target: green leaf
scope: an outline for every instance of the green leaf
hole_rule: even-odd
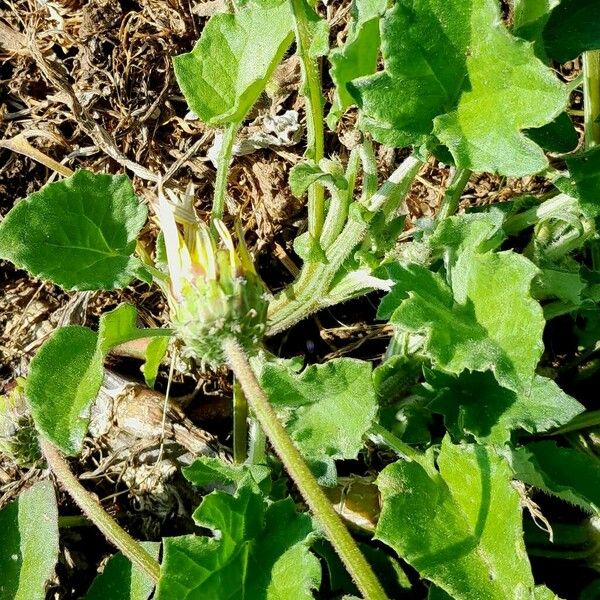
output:
[[[210,485],[217,486],[232,486],[235,493],[242,484],[251,486],[255,486],[254,491],[268,493],[271,486],[271,469],[265,465],[255,464],[227,464],[218,458],[203,456],[194,461],[190,466],[182,469],[183,476],[195,485],[203,487]]]
[[[310,186],[319,181],[325,185],[333,186],[338,189],[346,189],[348,185],[346,180],[342,174],[325,172],[320,166],[311,161],[305,161],[297,164],[290,170],[288,178],[289,185],[292,192],[296,197],[300,197],[307,191]]]
[[[173,59],[176,78],[189,106],[204,122],[214,125],[241,122],[258,98],[293,39],[291,12],[287,1],[272,0],[259,4],[249,5],[231,14],[216,14],[207,23],[200,38],[191,52],[177,56]]]
[[[424,351],[436,368],[449,373],[459,374],[466,369],[477,371],[492,370],[501,385],[518,392],[529,393],[535,370],[543,349],[542,336],[545,323],[541,307],[530,295],[530,285],[538,269],[523,256],[510,252],[488,253],[462,252],[452,269],[451,287],[446,284],[440,275],[418,265],[388,267],[389,274],[397,283],[382,304],[379,316],[391,314],[390,322],[404,330],[425,334]]]
[[[356,80],[348,87],[360,106],[360,124],[380,142],[397,147],[428,142],[432,133],[448,147],[459,167],[518,176],[537,173],[548,165],[541,149],[524,135],[522,130],[541,127],[556,118],[567,106],[568,90],[534,54],[532,45],[512,36],[502,24],[496,0],[460,0],[450,3],[440,0],[401,0],[384,16],[382,28],[382,48],[385,70],[374,75]]]
[[[54,489],[50,481],[42,481],[20,494],[18,498],[0,511],[0,531],[2,531],[2,543],[0,547],[0,598],[8,600],[43,600],[46,596],[46,584],[53,574],[59,551],[58,532],[58,513]]]
[[[101,385],[103,374],[103,356],[97,345],[98,335],[92,331],[82,326],[68,326],[56,330],[43,345],[31,361],[29,377],[27,377],[25,391],[37,429],[67,455],[76,455],[81,449],[88,425],[90,407],[96,396]]]
[[[127,175],[114,176],[81,170],[65,180],[48,184],[16,205],[0,225],[0,258],[7,259],[34,276],[49,280],[66,289],[92,290],[121,288],[127,286],[140,267],[140,263],[132,254],[135,248],[137,235],[146,221],[147,209],[137,198]]]
[[[539,433],[567,423],[578,414],[585,410],[581,404],[561,390],[552,380],[536,375],[529,393],[517,393],[499,385],[490,371],[482,373],[476,372],[463,372],[458,378],[438,373],[428,372],[426,377],[428,386],[432,388],[434,397],[430,406],[431,410],[444,415],[445,426],[457,438],[463,438],[465,433],[473,436],[478,442],[501,445],[509,441],[512,430],[521,428],[531,433]]]
[[[597,600],[600,596],[600,579],[596,579],[589,585],[585,588],[579,598],[579,600]]]
[[[582,212],[589,218],[594,218],[600,215],[600,145],[589,150],[569,157],[565,157],[565,161],[569,170],[570,176],[569,182],[574,186]]]
[[[96,577],[83,600],[147,600],[154,589],[154,583],[144,571],[135,566],[122,553],[117,553],[110,558],[101,574]],[[142,547],[157,561],[161,544],[157,542],[139,542]]]
[[[346,109],[354,103],[353,99],[347,88],[347,84],[354,79],[374,73],[376,69],[380,43],[379,21],[387,7],[387,0],[353,0],[351,8],[352,18],[348,35],[344,44],[330,52],[329,59],[331,66],[330,73],[335,86],[335,94],[332,106],[327,121],[330,127],[334,128],[337,121]]]
[[[600,4],[595,0],[561,0],[560,4],[553,9],[548,19],[543,32],[546,51],[549,56],[561,63],[574,59],[586,50],[600,49],[600,31],[597,25],[600,20]]]
[[[600,512],[600,465],[596,458],[587,455],[574,449],[558,447],[554,442],[547,441],[533,443],[512,450],[511,457],[511,462],[514,469],[516,478],[549,494],[558,497],[587,511],[596,513]]]
[[[577,148],[579,141],[579,136],[571,119],[567,113],[563,111],[556,119],[540,128],[534,129],[528,129],[524,131],[530,139],[549,152],[558,153],[566,153],[571,152]]]
[[[324,467],[325,471],[320,472],[322,484],[335,484],[335,459],[355,459],[363,445],[363,437],[370,428],[377,411],[377,401],[371,378],[372,367],[368,362],[347,358],[329,360],[326,364],[310,366],[300,373],[284,361],[264,362],[257,367],[260,381],[274,408],[284,423],[290,435],[306,459],[312,464]]]
[[[104,314],[100,317],[98,336],[98,347],[105,356],[113,348],[121,344],[134,340],[152,338],[146,346],[145,355],[145,361],[141,368],[146,384],[153,389],[160,364],[168,348],[169,342],[173,332],[169,329],[149,328],[137,328],[137,312],[134,306],[125,303]]]
[[[428,241],[436,256],[450,258],[453,267],[459,255],[468,252],[484,253],[498,248],[505,238],[505,234],[502,228],[505,216],[498,208],[492,207],[489,212],[458,215],[443,219],[436,228]]]
[[[172,335],[172,331],[168,329],[148,328],[137,328],[137,309],[131,304],[123,303],[116,308],[103,314],[100,319],[98,334],[98,347],[104,354],[108,353],[110,349],[126,342],[141,339],[155,337],[166,337],[168,342],[168,338]]]
[[[141,368],[146,385],[151,388],[154,388],[159,368],[162,361],[167,352],[170,340],[168,337],[156,337],[151,339],[146,348],[145,356],[145,360]]]
[[[207,495],[193,516],[199,526],[213,530],[214,537],[191,535],[165,539],[161,576],[156,595],[157,600],[170,600],[181,597],[190,600],[220,600],[246,598],[254,600],[280,599],[313,600],[313,590],[318,588],[320,580],[320,566],[317,558],[308,551],[313,529],[309,515],[296,513],[293,501],[289,498],[270,504],[248,486],[242,486],[234,497],[221,491]]]
[[[537,55],[546,62],[546,56],[543,38],[543,31],[550,14],[551,9],[561,0],[514,0],[513,7],[513,26],[512,31],[517,36],[534,43],[534,47]]]
[[[452,445],[447,436],[443,441],[436,471],[433,464],[427,469],[415,462],[397,462],[385,468],[376,480],[383,498],[383,506],[375,537],[391,547],[424,577],[430,580],[457,600],[519,600],[533,596],[534,583],[523,540],[519,494],[511,485],[511,471],[506,462],[484,446],[468,445]]]

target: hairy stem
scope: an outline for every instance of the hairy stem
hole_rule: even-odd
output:
[[[233,146],[237,132],[240,126],[240,122],[235,122],[227,125],[223,132],[222,144],[220,150],[217,161],[217,170],[215,182],[211,218],[212,221],[223,219],[225,204],[225,200],[227,189],[227,184],[230,164],[232,156]]]
[[[460,198],[469,180],[471,173],[469,169],[461,168],[463,169],[456,169],[453,174],[448,185],[438,213],[436,219],[440,221],[450,216],[455,214],[458,210]]]
[[[231,368],[243,387],[247,398],[257,418],[270,441],[305,500],[317,519],[366,600],[385,600],[387,596],[357,545],[319,485],[300,453],[279,421],[264,392],[258,382],[243,350],[235,340],[230,339],[223,342],[223,348]]]
[[[553,196],[544,201],[540,204],[522,212],[509,217],[505,221],[503,228],[508,235],[513,235],[517,234],[540,221],[555,216],[561,216],[568,212],[577,208],[577,200],[565,194],[560,193]]]
[[[360,157],[363,171],[363,191],[361,197],[361,203],[366,204],[369,198],[374,195],[377,189],[378,178],[377,169],[377,162],[372,143],[368,137],[363,140],[363,141],[359,148]]]
[[[583,57],[584,91],[584,122],[585,126],[584,139],[586,148],[590,148],[600,144],[600,51],[598,50],[584,52]]]
[[[310,49],[312,38],[308,21],[306,0],[290,0],[293,17],[297,51],[302,65],[303,81],[302,92],[305,99],[307,131],[307,155],[318,163],[324,156],[324,101],[321,86],[321,79],[319,65],[316,58],[310,57]],[[308,189],[308,224],[309,232],[313,239],[318,240],[322,230],[325,218],[324,195],[324,189],[321,184],[315,183]]]
[[[160,565],[140,544],[123,529],[117,523],[102,507],[99,503],[79,482],[72,472],[64,457],[56,447],[40,436],[40,446],[47,462],[57,478],[83,512],[105,536],[112,543],[128,558],[141,569],[157,584],[160,576]]]
[[[402,458],[408,461],[414,461],[418,462],[422,458],[421,454],[382,426],[376,423],[377,424],[372,425],[370,432],[371,437],[375,443],[383,444],[397,453]]]
[[[245,462],[247,455],[248,427],[247,425],[248,415],[248,404],[244,393],[238,381],[236,380],[233,387],[233,451],[234,463],[239,464]]]
[[[308,262],[304,264],[301,272],[295,282],[280,293],[269,305],[269,319],[267,335],[273,335],[288,328],[321,308],[332,304],[328,297],[332,282],[343,264],[366,234],[368,227],[367,223],[351,215],[343,229],[326,251],[327,262]],[[372,212],[376,212],[384,207],[393,194],[396,208],[403,199],[423,163],[416,157],[410,156],[399,166],[385,183],[366,202],[366,207]]]

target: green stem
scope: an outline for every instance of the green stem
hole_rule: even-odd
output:
[[[583,55],[584,93],[584,120],[585,128],[584,137],[586,149],[600,144],[600,50],[585,51]]]
[[[251,464],[260,464],[262,465],[267,464],[266,443],[266,437],[261,427],[256,418],[251,418],[249,437],[248,462]]]
[[[587,411],[577,416],[566,425],[552,431],[549,435],[553,436],[600,426],[600,410],[596,410],[594,411]]]
[[[577,209],[578,204],[577,200],[563,193],[551,197],[544,201],[540,204],[506,219],[503,228],[508,235],[515,235],[535,224],[542,219],[550,218],[555,215],[560,216],[573,210]]]
[[[88,518],[92,521],[105,536],[112,543],[128,558],[141,569],[157,584],[160,576],[160,565],[142,546],[113,520],[95,498],[83,487],[72,473],[68,464],[58,449],[40,436],[39,441],[44,456],[48,464],[59,481]]]
[[[290,5],[292,10],[297,50],[302,66],[303,78],[302,92],[305,99],[307,131],[307,155],[317,163],[324,157],[324,101],[321,86],[321,79],[319,66],[317,60],[309,55],[312,40],[307,11],[312,9],[306,4],[306,0],[290,0]],[[308,227],[310,235],[317,241],[320,237],[325,218],[324,189],[321,184],[316,183],[309,188],[308,195]]]
[[[359,148],[360,156],[363,172],[363,191],[361,197],[361,203],[366,204],[369,198],[371,198],[375,193],[377,189],[378,178],[377,169],[377,161],[371,141],[367,136],[363,141]]]
[[[242,389],[237,379],[233,386],[233,451],[234,463],[239,464],[245,462],[247,455],[248,428],[247,424],[248,418],[248,406],[246,398]]]
[[[331,284],[344,262],[363,238],[368,228],[366,221],[350,216],[343,230],[326,251],[327,262],[306,262],[299,276],[294,283],[279,294],[269,305],[269,319],[267,335],[273,335],[288,328],[323,307],[331,305],[327,295],[331,290]],[[395,194],[396,206],[409,189],[422,164],[416,157],[410,156],[402,163],[390,177],[368,201],[366,206],[373,212],[381,210],[391,196]]]
[[[64,528],[66,529],[76,527],[93,527],[94,523],[87,518],[81,515],[72,515],[68,516],[58,516],[58,525],[60,529]]]
[[[285,429],[281,424],[253,372],[244,351],[234,339],[227,339],[222,346],[231,368],[243,387],[247,398],[258,420],[289,474],[297,486],[308,505],[323,528],[328,538],[336,550],[366,600],[386,600],[387,597],[371,568],[315,478]]]
[[[422,459],[422,455],[385,428],[379,424],[376,423],[371,426],[370,434],[375,443],[381,443],[394,451],[402,458],[410,462],[413,461],[418,462]]]
[[[472,172],[468,169],[463,168],[459,169],[455,169],[448,185],[438,213],[436,219],[440,221],[456,213],[459,207],[460,198],[468,182]]]
[[[342,231],[347,220],[349,205],[348,197],[345,191],[331,189],[330,192],[331,197],[328,211],[322,231],[320,241],[322,249],[327,250]]]
[[[223,218],[225,206],[225,200],[227,189],[228,176],[236,134],[241,124],[238,121],[227,125],[223,132],[223,136],[221,148],[217,160],[217,169],[214,190],[211,218],[212,221]]]

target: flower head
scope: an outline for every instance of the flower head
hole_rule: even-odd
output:
[[[237,247],[225,225],[217,220],[214,224],[218,239],[205,224],[195,219],[184,219],[183,235],[177,228],[174,209],[162,192],[156,210],[164,237],[169,274],[169,284],[165,288],[169,304],[171,320],[177,335],[183,342],[185,353],[213,367],[225,362],[221,343],[227,338],[234,338],[248,351],[253,351],[260,343],[264,334],[267,309],[266,290],[256,271],[244,243],[242,233],[238,231],[239,243]],[[184,209],[182,214],[194,214],[191,210]],[[172,193],[171,200],[177,201]]]
[[[24,392],[24,381],[18,378],[14,389],[7,395],[0,396],[0,451],[12,458],[17,465],[25,467],[32,467],[42,462],[42,457],[39,445],[37,431],[27,405]]]

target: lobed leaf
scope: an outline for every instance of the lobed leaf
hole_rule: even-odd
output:
[[[291,13],[288,2],[284,0],[269,0],[256,4],[249,4],[232,14],[216,14],[207,23],[200,38],[191,52],[177,56],[173,59],[176,78],[189,106],[204,122],[214,125],[240,122],[259,97],[273,72],[293,40]]]
[[[292,438],[306,459],[318,470],[322,484],[335,484],[335,459],[355,459],[363,445],[363,437],[370,428],[377,411],[377,401],[371,377],[372,368],[369,363],[354,359],[342,358],[331,360],[324,364],[310,366],[300,373],[284,361],[264,362],[258,366],[260,381],[274,408],[284,423]]]
[[[466,369],[477,371],[491,370],[500,384],[514,391],[529,393],[535,370],[543,349],[542,336],[545,323],[540,305],[530,295],[531,282],[537,271],[536,267],[524,257],[513,252],[487,253],[463,252],[452,269],[451,286],[447,285],[440,275],[418,265],[388,267],[388,273],[397,282],[388,298],[384,298],[378,317],[391,315],[390,322],[404,330],[425,335],[424,351],[431,359],[435,367],[450,373],[459,374]]]
[[[233,497],[223,492],[214,492],[207,496],[193,515],[197,525],[213,530],[214,537],[190,535],[164,539],[164,557],[161,567],[161,576],[156,595],[157,600],[169,600],[180,597],[190,600],[222,600],[242,598],[257,600],[292,598],[299,600],[313,600],[313,590],[318,588],[320,580],[320,566],[316,557],[309,552],[308,546],[313,530],[309,515],[296,513],[293,501],[288,498],[268,505],[262,495],[244,484]]]
[[[573,418],[585,410],[581,404],[560,389],[558,385],[550,379],[535,374],[529,393],[512,391],[499,385],[490,371],[482,373],[465,371],[458,377],[429,372],[426,377],[428,385],[432,388],[434,396],[429,408],[435,412],[442,414],[448,431],[458,438],[462,438],[467,434],[471,435],[480,443],[497,444],[502,445],[510,441],[512,431],[520,428],[532,433],[543,432],[567,423]]]
[[[47,480],[38,483],[19,495],[17,499],[0,511],[0,531],[2,531],[2,543],[0,547],[0,598],[8,600],[43,600],[46,596],[46,584],[53,574],[58,557],[59,549],[58,514],[55,493],[52,483]]]
[[[600,465],[595,458],[573,449],[560,447],[551,441],[539,441],[511,450],[511,463],[515,471],[516,478],[549,494],[558,497],[587,511],[597,514],[600,510]]]
[[[18,203],[0,224],[0,258],[7,259],[34,276],[49,280],[66,289],[93,290],[126,287],[142,266],[133,255],[137,237],[147,218],[147,208],[137,199],[129,179],[126,175],[114,176],[81,170],[61,181],[48,184]]]
[[[508,175],[521,176],[538,172],[548,165],[541,148],[523,134],[524,129],[541,127],[558,116],[567,105],[569,91],[535,55],[531,45],[512,36],[502,24],[497,2],[493,0],[460,0],[450,3],[439,0],[400,0],[384,17],[382,25],[382,48],[385,70],[368,77],[356,79],[349,88],[360,106],[360,124],[380,142],[394,146],[430,143],[432,134],[449,149],[457,165],[471,170],[496,172]]]
[[[507,463],[485,446],[469,445],[453,445],[446,436],[443,441],[438,460],[438,470],[432,465],[428,469],[415,462],[397,462],[385,468],[376,480],[383,498],[382,512],[376,531],[376,538],[390,546],[421,574],[457,600],[518,600],[534,596],[534,583],[523,540],[519,494],[511,485],[511,472]]]
[[[547,54],[561,63],[574,59],[585,51],[600,48],[600,32],[597,25],[600,18],[600,4],[595,0],[561,0],[559,4],[554,7],[548,18],[543,31],[543,37]]]

